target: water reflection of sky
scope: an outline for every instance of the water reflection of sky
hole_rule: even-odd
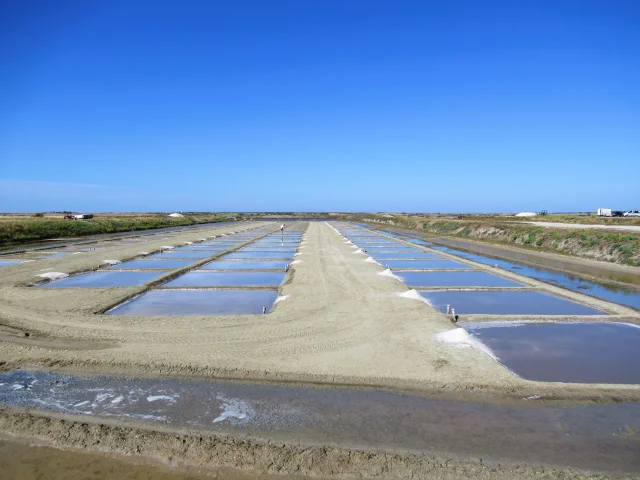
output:
[[[474,324],[460,324],[475,337],[487,345],[505,366],[524,378],[531,380],[588,383],[612,383],[631,384],[640,383],[640,369],[636,368],[640,361],[640,328],[634,325],[618,323],[518,323],[516,328],[504,328],[495,324],[491,327],[475,328]]]

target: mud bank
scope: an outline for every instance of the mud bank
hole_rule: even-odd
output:
[[[442,479],[477,478],[506,479],[552,478],[573,479],[618,479],[639,477],[619,472],[599,472],[488,462],[481,458],[469,459],[402,452],[369,451],[328,446],[276,443],[264,440],[212,435],[186,431],[149,430],[139,426],[117,426],[110,423],[64,416],[49,417],[27,412],[5,410],[0,413],[0,427],[7,435],[27,441],[63,448],[82,449],[82,451],[124,455],[154,462],[167,462],[172,466],[212,472],[228,469],[249,473],[256,476],[268,474],[309,476],[325,478]]]

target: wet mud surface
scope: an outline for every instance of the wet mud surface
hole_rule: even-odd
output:
[[[75,376],[38,372],[14,371],[0,375],[0,405],[8,407],[25,407],[60,413],[149,422],[158,426],[204,430],[225,434],[254,435],[279,441],[342,445],[356,448],[397,449],[418,452],[454,452],[498,460],[503,459],[609,470],[640,471],[640,404],[607,404],[564,406],[537,404],[535,399],[521,399],[522,406],[491,405],[469,402],[434,399],[388,392],[345,389],[325,389],[169,379],[137,379],[100,376]]]

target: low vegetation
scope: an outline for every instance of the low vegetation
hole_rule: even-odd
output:
[[[243,218],[238,214],[186,214],[182,217],[170,217],[165,214],[100,214],[91,219],[83,220],[65,220],[62,215],[6,215],[0,216],[0,245],[10,243],[18,243],[27,241],[42,240],[61,237],[72,237],[85,235],[132,231],[170,227],[235,220]]]
[[[440,216],[412,215],[378,215],[362,214],[350,219],[368,222],[381,223],[407,229],[421,231],[428,235],[464,238],[490,243],[515,246],[534,250],[550,252],[640,267],[640,234],[635,232],[613,231],[598,229],[572,229],[540,227],[533,224],[512,221],[504,217],[480,217],[476,220],[471,216],[464,218],[444,218]]]

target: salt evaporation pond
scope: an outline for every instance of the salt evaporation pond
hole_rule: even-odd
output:
[[[200,269],[221,270],[284,270],[289,263],[287,260],[273,261],[262,261],[240,260],[231,260],[227,261],[223,260],[216,260],[200,267]]]
[[[628,287],[606,283],[600,283],[567,273],[541,267],[529,265],[525,263],[476,254],[445,246],[434,245],[428,242],[407,237],[407,241],[417,244],[423,244],[433,249],[487,265],[495,266],[512,271],[518,274],[556,285],[577,292],[605,300],[610,302],[628,306],[640,311],[640,292],[632,287]],[[407,234],[397,234],[398,237],[410,236]]]
[[[117,287],[140,286],[148,282],[156,279],[166,274],[166,271],[100,271],[86,273],[73,276],[40,285],[41,288],[94,288]]]
[[[149,291],[115,307],[107,312],[108,315],[155,316],[186,315],[243,315],[269,313],[278,295],[276,290],[257,289],[251,290],[174,289],[159,289]]]
[[[281,284],[285,276],[285,272],[246,272],[242,271],[226,272],[202,271],[191,271],[165,284],[164,287],[209,287],[232,286],[277,286]]]
[[[530,380],[552,382],[631,384],[640,384],[640,326],[621,323],[528,323],[494,322],[492,323],[459,323],[473,336],[488,346],[505,366],[523,378]]]
[[[185,259],[168,259],[166,260],[156,259],[135,260],[128,261],[109,267],[111,269],[170,269],[182,268],[192,264],[198,260],[196,259],[191,260]]]
[[[522,287],[523,285],[511,280],[484,272],[478,271],[463,271],[425,272],[402,271],[398,272],[393,272],[406,284],[410,286],[423,287],[427,286],[432,287],[438,286],[455,287]]]
[[[448,304],[455,309],[457,314],[486,314],[513,315],[606,315],[606,313],[571,301],[542,292],[530,291],[462,291],[422,290],[418,292],[434,307],[445,313]]]

